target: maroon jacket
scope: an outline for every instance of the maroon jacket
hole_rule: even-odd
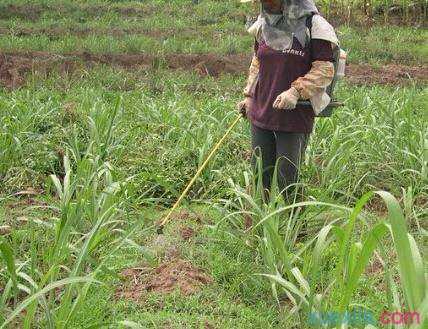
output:
[[[273,108],[272,105],[278,95],[291,87],[291,83],[300,77],[305,75],[311,68],[312,61],[333,61],[333,54],[330,42],[318,39],[312,39],[308,47],[302,47],[297,39],[294,37],[292,48],[285,51],[277,51],[267,46],[263,41],[259,43],[256,41],[254,46],[255,54],[258,58],[260,64],[258,81],[255,90],[252,105],[248,114],[249,118],[254,125],[264,129],[279,131],[290,132],[311,133],[313,128],[314,116],[312,109],[305,109],[298,106],[293,110],[278,110]]]

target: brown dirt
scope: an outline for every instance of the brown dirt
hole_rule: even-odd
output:
[[[426,208],[428,205],[428,196],[423,195],[419,195],[415,198],[414,205],[421,208]]]
[[[14,5],[10,4],[5,6],[0,6],[0,19],[9,19],[16,18],[28,20],[32,21],[36,21],[40,16],[43,10],[42,6],[30,4],[26,5]]]
[[[374,258],[368,265],[365,270],[365,274],[371,276],[369,275],[374,275],[379,273],[383,273],[384,269],[384,267],[378,257],[374,257]]]
[[[180,236],[181,236],[183,240],[187,241],[191,239],[191,238],[195,236],[196,232],[193,228],[186,226],[185,226],[180,229]]]
[[[86,52],[79,52],[64,54],[57,54],[45,52],[9,52],[0,54],[0,84],[9,89],[13,89],[22,86],[25,82],[28,73],[48,75],[52,72],[56,71],[63,75],[71,73],[79,69],[89,68],[100,64],[120,67],[128,70],[145,69],[156,69],[160,67],[173,70],[193,70],[204,76],[207,75],[216,77],[222,74],[246,74],[248,64],[250,59],[248,55],[240,54],[226,56],[214,54],[168,54],[162,57],[149,54],[94,54]],[[407,66],[396,64],[388,64],[381,67],[375,68],[365,64],[350,64],[347,68],[347,80],[356,85],[369,84],[388,84],[399,85],[408,83],[413,80],[424,83],[428,83],[428,66]]]
[[[247,230],[251,229],[253,225],[253,221],[251,215],[247,214],[244,214],[244,229]]]
[[[161,58],[154,55],[144,54],[93,54],[88,52],[61,54],[56,54],[44,52],[11,52],[7,53],[0,53],[0,84],[9,89],[13,89],[22,86],[28,73],[41,73],[48,76],[51,72],[57,71],[61,74],[69,74],[76,70],[100,64],[116,66],[126,69],[133,70],[140,68],[150,68],[155,69],[161,67],[174,70],[182,69],[185,70],[193,70],[202,75],[208,75],[216,77],[224,73],[235,74],[245,72],[248,60],[247,56],[243,55],[238,55],[224,56],[212,54],[206,54],[202,55],[194,54],[169,54]]]
[[[382,198],[379,196],[375,194],[366,204],[364,208],[371,213],[373,213],[379,217],[383,218],[387,216],[388,214],[388,210]]]
[[[182,209],[184,210],[179,210],[179,211],[172,215],[172,220],[179,220],[187,222],[191,221],[196,223],[198,224],[202,223],[203,219],[203,217],[199,214],[186,210]]]
[[[377,68],[375,68],[367,64],[349,64],[346,69],[347,80],[354,84],[361,85],[369,83],[372,84],[390,84],[394,85],[407,83],[412,80],[416,80],[424,83],[428,82],[428,66],[424,65],[416,66],[406,66],[398,64],[387,64]]]
[[[44,201],[39,200],[29,197],[27,198],[23,198],[17,201],[14,201],[6,204],[5,207],[9,209],[13,209],[17,208],[33,206],[45,207],[49,206],[47,205],[49,204]]]
[[[27,74],[32,73],[46,75],[57,70],[60,74],[68,74],[83,66],[75,59],[66,57],[66,56],[52,54],[41,52],[29,52],[27,53],[0,53],[0,85],[1,85],[9,89],[14,89],[24,85]]]
[[[130,299],[138,301],[142,299],[148,292],[167,293],[178,290],[184,295],[188,295],[193,294],[200,290],[203,286],[212,283],[212,278],[206,274],[202,269],[193,266],[190,262],[180,259],[174,259],[169,262],[165,262],[156,268],[148,271],[143,268],[138,269],[134,268],[124,270],[121,274],[125,279],[126,283],[117,290],[116,297]]]
[[[204,324],[204,329],[213,329],[215,328],[214,325],[213,325],[209,322],[206,320]]]

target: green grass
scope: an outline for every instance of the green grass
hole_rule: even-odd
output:
[[[203,269],[214,280],[193,295],[145,293],[139,302],[116,297],[123,269],[142,265],[154,268],[165,258],[165,248],[155,246],[155,223],[162,218],[236,115],[235,104],[240,99],[245,76],[203,77],[191,71],[144,68],[124,70],[100,64],[63,75],[30,73],[25,86],[14,90],[0,89],[0,226],[11,230],[0,238],[0,328],[6,319],[12,327],[73,328],[103,327],[182,328],[308,328],[307,321],[311,311],[342,311],[361,304],[378,316],[383,309],[427,310],[425,241],[427,232],[428,169],[427,86],[415,83],[405,86],[355,86],[343,81],[337,90],[337,98],[346,102],[331,118],[317,119],[299,179],[305,191],[304,210],[292,211],[280,198],[262,206],[259,192],[255,187],[248,160],[250,144],[249,124],[242,120],[192,188],[181,206],[203,218],[201,223],[176,219],[166,225],[164,238],[180,252],[182,258]],[[57,53],[88,51],[98,53],[250,53],[251,38],[242,33],[242,16],[248,10],[234,1],[204,1],[195,6],[177,0],[142,2],[62,2],[59,11],[57,1],[38,1],[40,11],[31,22],[19,13],[3,12],[0,16],[0,26],[15,35],[1,34],[0,47],[4,51],[42,50]],[[425,30],[408,27],[375,26],[369,30],[342,26],[339,35],[352,63],[399,63],[418,65],[426,61]],[[142,29],[161,34],[159,39],[137,32],[125,36],[102,32],[112,29]],[[192,227],[198,233],[187,242],[178,235],[181,227]],[[256,227],[249,231],[244,224],[244,213],[250,214]],[[62,35],[50,35],[41,31],[47,28],[65,29]],[[37,33],[19,37],[18,29],[34,29]],[[305,222],[310,234],[300,238]],[[81,37],[74,31],[94,29]],[[27,3],[21,0],[12,2],[18,5]]]
[[[269,288],[253,276],[254,272],[262,270],[256,263],[249,266],[253,256],[240,240],[230,241],[230,236],[225,232],[209,229],[205,229],[194,238],[196,242],[182,242],[176,235],[177,230],[182,224],[172,224],[165,233],[168,239],[184,253],[183,257],[191,260],[196,265],[206,269],[215,282],[205,288],[201,292],[187,298],[183,298],[177,293],[165,296],[160,296],[156,294],[149,294],[143,297],[140,306],[134,302],[122,300],[113,305],[99,305],[99,312],[104,312],[106,322],[110,320],[127,319],[137,322],[142,326],[150,328],[168,324],[173,328],[187,327],[192,328],[202,328],[206,322],[222,328],[244,328],[252,325],[257,327],[270,326],[275,323],[287,324],[279,315],[272,313],[272,305],[266,301],[269,299]],[[122,265],[135,265],[138,261],[138,255],[129,251],[120,256],[121,262],[128,261]],[[106,289],[94,294],[92,303],[97,300],[108,300],[112,298],[113,289]],[[101,317],[97,314],[88,318],[86,312],[80,316],[84,321],[91,319],[95,322]],[[212,216],[210,220],[217,221],[220,217]],[[114,265],[120,270],[120,265],[116,261]],[[112,288],[116,285],[118,281],[112,281]],[[213,211],[207,211],[211,216]],[[194,243],[200,247],[195,248]],[[92,304],[89,299],[88,305]]]
[[[250,7],[241,5],[233,1],[224,2],[220,5],[211,1],[204,1],[196,5],[183,6],[180,2],[165,3],[161,2],[144,5],[140,3],[118,3],[113,6],[102,3],[73,3],[65,2],[60,4],[50,3],[41,6],[40,13],[36,21],[28,21],[19,16],[0,19],[0,27],[5,29],[0,38],[0,47],[3,51],[20,50],[47,51],[59,54],[76,51],[85,51],[97,53],[214,53],[226,55],[236,53],[250,53],[252,49],[252,37],[247,35],[243,26],[245,15],[251,13]],[[428,55],[428,50],[425,42],[427,35],[426,29],[411,27],[395,27],[378,25],[367,29],[343,26],[338,28],[339,38],[343,46],[349,53],[349,61],[355,63],[368,63],[377,65],[393,62],[418,64],[425,63]],[[53,30],[60,29],[56,34],[40,33],[41,29]],[[34,30],[28,35],[19,35],[21,29]],[[83,36],[77,31],[88,30]],[[171,21],[170,16],[174,15],[175,19]],[[116,31],[124,31],[118,35]]]
[[[426,59],[428,56],[428,46],[425,41],[428,35],[427,29],[422,29],[407,27],[401,27],[379,26],[370,29],[369,31],[359,28],[343,27],[339,29],[339,37],[342,45],[348,52],[350,62],[359,63],[368,63],[382,65],[382,63],[395,62],[406,64],[413,63],[418,65],[427,63]]]
[[[57,77],[43,82],[35,81],[31,88],[2,93],[4,155],[7,160],[2,165],[4,190],[19,189],[19,182],[41,187],[47,174],[58,172],[62,159],[58,156],[73,131],[78,131],[83,146],[88,140],[86,115],[93,107],[107,107],[116,96],[123,95],[121,120],[116,136],[121,142],[111,155],[111,161],[123,169],[123,177],[136,175],[134,181],[138,190],[152,186],[156,197],[177,195],[202,160],[208,149],[220,136],[235,114],[234,105],[240,98],[238,85],[243,85],[244,80],[225,76],[220,79],[198,78],[193,74],[162,71],[115,74],[113,70],[101,68],[90,72],[83,81],[78,74],[57,84]],[[337,93],[348,105],[338,110],[333,119],[319,119],[308,151],[303,177],[304,182],[319,184],[325,195],[334,194],[334,190],[342,190],[344,195],[358,195],[367,190],[367,186],[400,192],[399,186],[413,186],[418,194],[423,191],[423,154],[426,126],[424,106],[426,98],[426,89],[416,86],[397,89],[379,86],[354,88],[344,84]],[[215,160],[216,171],[207,170],[192,191],[203,188],[203,193],[196,196],[221,196],[226,177],[237,177],[236,162],[241,163],[248,146],[248,125],[243,120]],[[16,176],[16,168],[21,168],[22,179]]]
[[[231,77],[195,79],[193,74],[162,71],[120,74],[109,68],[99,68],[92,71],[83,79],[78,75],[59,80],[55,75],[47,80],[36,80],[25,89],[1,93],[2,111],[2,192],[5,202],[16,199],[13,194],[30,186],[48,195],[47,202],[59,207],[49,175],[63,176],[65,172],[62,156],[67,150],[71,157],[73,171],[87,166],[75,164],[76,155],[83,156],[90,142],[98,140],[92,130],[91,119],[101,129],[113,108],[116,97],[121,96],[122,100],[111,143],[103,159],[117,182],[125,184],[118,200],[122,204],[119,217],[121,223],[126,217],[131,225],[142,225],[135,219],[142,218],[147,222],[147,215],[140,215],[140,205],[168,205],[175,199],[202,161],[209,148],[235,116],[234,105],[239,98],[237,87],[245,81]],[[351,206],[360,195],[368,190],[383,189],[401,195],[401,185],[411,189],[409,221],[424,226],[424,209],[420,201],[427,197],[424,151],[426,120],[422,120],[426,95],[425,89],[418,86],[396,89],[389,87],[361,87],[357,89],[345,84],[337,92],[347,105],[329,119],[319,119],[311,140],[301,178],[309,196],[316,200]],[[264,272],[262,258],[254,262],[254,251],[246,250],[239,234],[230,241],[227,223],[217,214],[211,221],[224,223],[221,231],[204,230],[203,249],[198,243],[183,247],[185,257],[207,269],[214,278],[215,285],[190,298],[166,297],[162,308],[156,309],[150,303],[134,314],[135,305],[122,301],[116,304],[100,303],[97,312],[85,316],[86,303],[111,299],[117,279],[100,274],[96,277],[112,288],[90,288],[86,299],[72,318],[78,327],[81,319],[102,319],[110,322],[108,315],[114,310],[114,321],[120,318],[133,320],[147,326],[152,322],[159,325],[167,321],[197,327],[206,321],[216,323],[222,328],[253,325],[286,327],[296,319],[289,319],[276,312],[273,301],[259,305],[256,301],[269,299],[269,289],[263,279],[248,275]],[[216,157],[191,190],[187,201],[233,199],[227,180],[231,179],[240,184],[244,184],[242,172],[249,169],[245,154],[249,146],[248,124],[242,121]],[[103,252],[110,242],[102,238],[97,258],[104,259],[112,272],[119,272],[123,266],[137,264],[145,259],[126,248],[111,256]],[[378,312],[386,305],[385,297],[366,294],[367,287],[382,279],[382,273],[373,277],[366,277],[357,285],[354,297]],[[34,250],[45,250],[44,241],[52,241],[55,233],[43,234],[45,239],[31,243],[31,236],[38,236],[38,229],[24,239],[22,233],[32,230],[26,225],[13,233],[12,246],[30,244]],[[13,214],[6,208],[3,223],[16,228]],[[101,139],[90,153],[94,159],[102,154],[104,144]],[[36,268],[49,269],[49,258],[35,259]],[[94,222],[89,217],[78,227],[85,232]],[[321,268],[323,274],[333,273],[335,265]],[[13,212],[25,216],[26,207],[21,206]],[[238,299],[245,301],[230,308],[229,303]],[[145,240],[135,234],[133,238],[143,245]],[[79,195],[75,195],[72,202],[79,204]],[[208,311],[200,304],[209,303]],[[155,211],[149,218],[160,216]],[[221,299],[213,304],[213,296]],[[86,168],[79,175],[88,175]],[[160,304],[155,295],[154,305]],[[236,320],[218,320],[231,317]],[[327,303],[324,307],[335,307]]]

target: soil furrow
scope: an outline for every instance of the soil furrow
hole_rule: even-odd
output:
[[[60,73],[69,73],[82,68],[90,68],[100,64],[133,70],[144,69],[158,69],[162,68],[176,70],[186,70],[195,71],[202,75],[207,75],[216,77],[222,74],[246,74],[250,58],[250,54],[222,55],[210,53],[206,54],[166,54],[161,57],[156,55],[143,53],[135,54],[96,54],[85,52],[79,52],[63,54],[58,54],[46,52],[2,52],[0,56],[0,84],[7,88],[12,89],[22,86],[25,82],[26,76],[30,73],[36,74],[40,73],[47,74],[56,70]],[[373,67],[367,64],[348,64],[347,69],[347,80],[357,85],[370,84],[382,84],[403,85],[413,82],[426,83],[428,79],[428,66],[406,66],[398,64],[387,64],[380,67]]]

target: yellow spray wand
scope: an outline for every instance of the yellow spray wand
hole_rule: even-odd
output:
[[[230,133],[241,117],[241,113],[232,123],[222,137],[215,145],[203,163],[199,168],[193,177],[189,182],[173,206],[170,210],[167,215],[161,222],[157,229],[158,234],[163,234],[163,229],[165,225],[169,220],[171,216],[174,211],[178,206],[186,194],[187,194],[191,187],[199,176],[210,160]]]

